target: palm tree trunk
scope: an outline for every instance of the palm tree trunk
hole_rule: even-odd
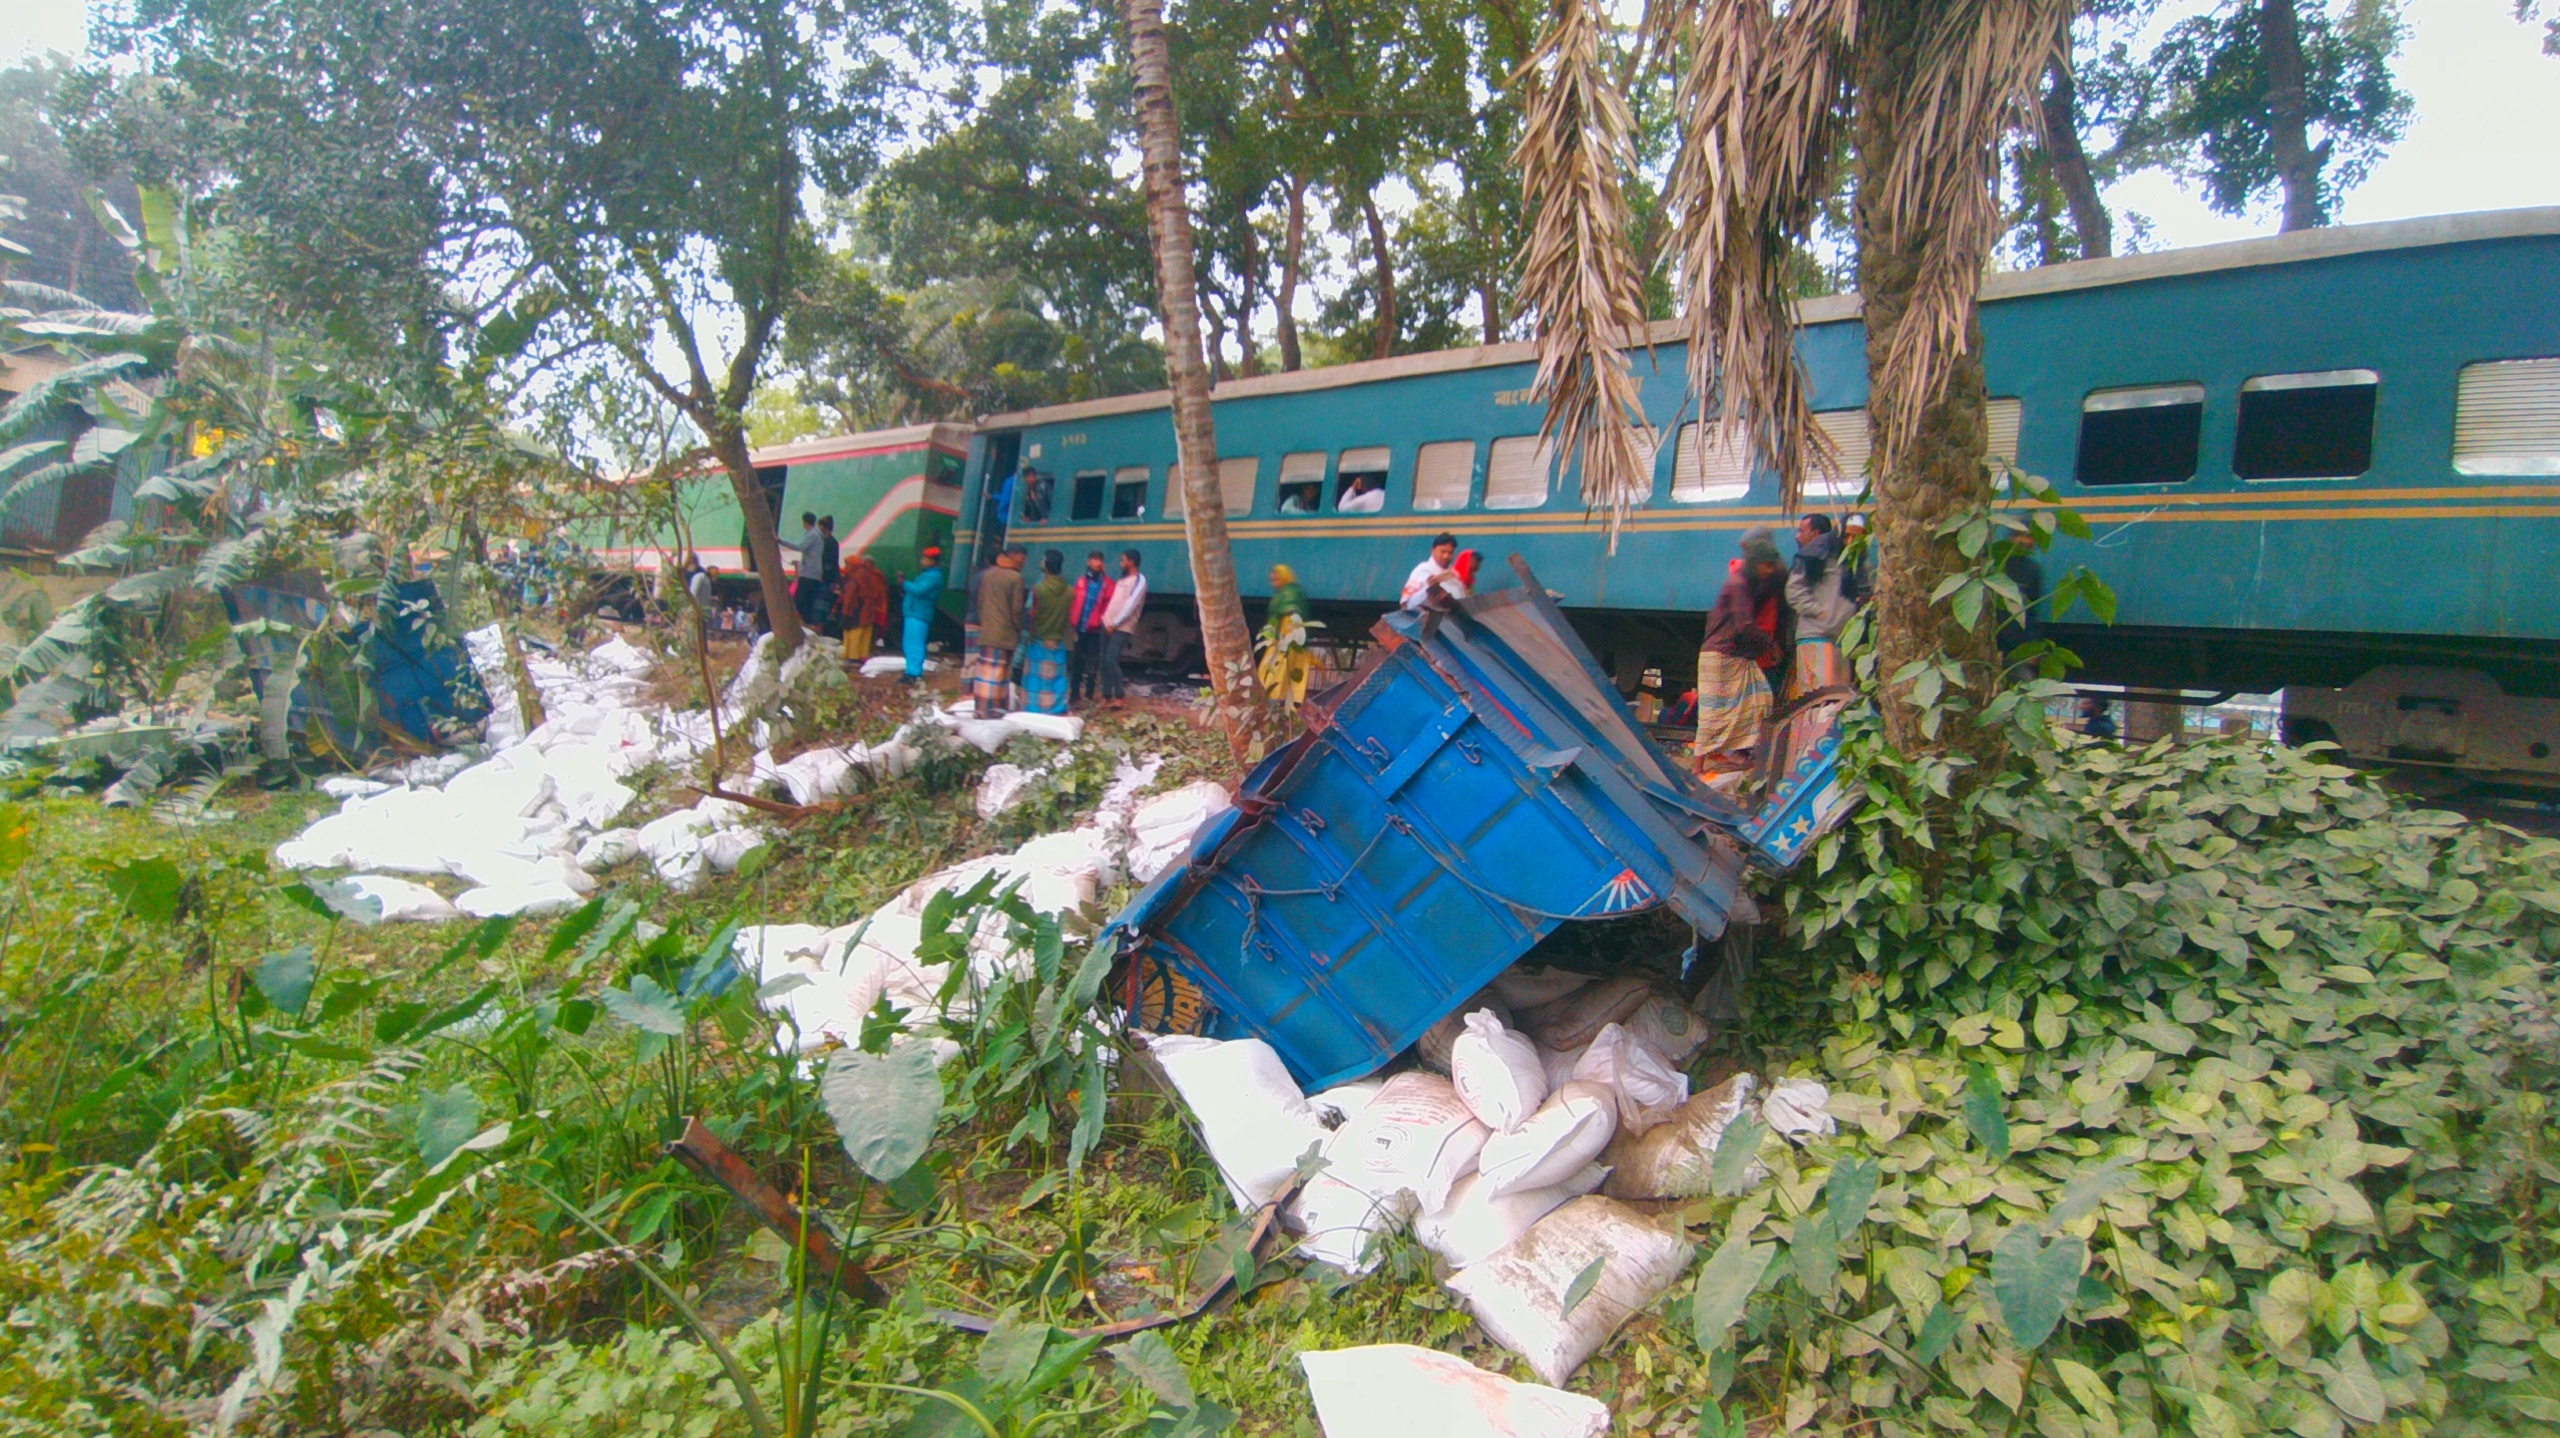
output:
[[[2267,80],[2266,102],[2270,156],[2284,189],[2284,215],[2279,229],[2288,232],[2317,226],[2324,222],[2318,182],[2327,146],[2316,152],[2308,144],[2304,62],[2294,0],[2263,0],[2259,16],[2261,45]]]
[[[1968,630],[1931,598],[1941,580],[1965,567],[1955,540],[1939,533],[1946,520],[1991,500],[1986,400],[1978,306],[1968,299],[1962,317],[1967,347],[1938,394],[1923,407],[1916,437],[1898,463],[1874,475],[1877,590],[1874,605],[1877,693],[1888,740],[1900,752],[1917,753],[1965,746],[1979,731],[1928,733],[1908,679],[1896,679],[1908,665],[1945,659],[1961,664],[1965,688],[1980,702],[1992,695],[1998,665],[1994,626],[1988,613]],[[1856,115],[1858,276],[1872,396],[1884,388],[1873,380],[1887,370],[1896,332],[1911,308],[1930,238],[1888,209],[1879,176],[1889,171],[1898,145],[1925,141],[1898,133],[1899,105],[1864,102]],[[1923,28],[1918,11],[1935,0],[1897,0],[1862,12],[1857,62],[1859,91],[1866,96],[1891,95],[1899,78],[1917,69],[1912,56]],[[1881,433],[1884,417],[1873,411],[1869,422]],[[1986,256],[1974,255],[1970,269],[1979,271]]]
[[[713,454],[728,476],[744,517],[746,545],[753,561],[770,628],[782,653],[797,651],[804,634],[790,595],[791,583],[782,572],[775,513],[755,474],[743,426],[734,421],[723,423],[703,423]]]
[[[1267,739],[1268,714],[1255,671],[1251,637],[1239,596],[1221,491],[1194,269],[1195,250],[1181,167],[1180,135],[1171,85],[1161,0],[1123,0],[1151,237],[1158,280],[1184,505],[1184,520],[1205,654],[1221,726],[1239,763],[1247,762]]]
[[[1283,371],[1298,371],[1302,366],[1300,343],[1294,316],[1294,299],[1301,272],[1305,230],[1305,205],[1308,182],[1304,177],[1292,176],[1289,181],[1287,216],[1278,289],[1275,298],[1275,330]]]
[[[1377,327],[1373,341],[1373,358],[1384,359],[1392,354],[1397,333],[1398,317],[1394,274],[1386,230],[1372,192],[1363,192],[1362,203],[1364,218],[1373,256]]]

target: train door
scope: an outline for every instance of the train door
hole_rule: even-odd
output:
[[[984,452],[984,465],[980,473],[973,529],[976,537],[975,553],[980,556],[993,555],[1002,544],[1012,516],[1005,512],[1014,491],[1007,480],[1015,474],[1022,438],[1017,434],[988,435]]]
[[[778,546],[789,547],[793,537],[784,535],[781,522],[784,496],[789,468],[783,464],[756,467],[753,472],[768,514],[773,517]],[[742,518],[739,544],[747,571],[755,573],[755,556]]]

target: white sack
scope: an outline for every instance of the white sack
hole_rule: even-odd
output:
[[[1544,1100],[1548,1085],[1537,1048],[1524,1036],[1508,1030],[1490,1008],[1480,1008],[1464,1016],[1465,1030],[1453,1042],[1449,1064],[1453,1085],[1474,1116],[1497,1134],[1516,1128],[1530,1116]]]
[[[733,936],[733,951],[740,971],[762,982],[790,972],[818,972],[830,946],[830,931],[815,924],[788,923],[740,927]]]
[[[1835,1120],[1825,1109],[1830,1096],[1826,1086],[1812,1079],[1790,1078],[1776,1082],[1761,1102],[1763,1120],[1775,1131],[1797,1141],[1812,1135],[1831,1136],[1838,1130]]]
[[[1374,1100],[1335,1133],[1325,1150],[1329,1173],[1380,1199],[1406,1193],[1420,1212],[1444,1207],[1450,1187],[1472,1169],[1490,1131],[1471,1114],[1448,1079],[1422,1072],[1407,1072],[1391,1077]]]
[[[1640,1134],[1666,1119],[1688,1096],[1688,1077],[1665,1062],[1642,1041],[1615,1023],[1604,1027],[1574,1068],[1574,1079],[1604,1085],[1616,1093],[1621,1131]]]
[[[1454,1185],[1446,1208],[1415,1220],[1416,1240],[1455,1268],[1469,1267],[1512,1243],[1544,1216],[1571,1199],[1599,1189],[1607,1170],[1588,1164],[1554,1185],[1497,1192],[1483,1172],[1469,1175]]]
[[[1129,820],[1130,849],[1126,867],[1133,883],[1151,882],[1186,854],[1196,832],[1206,821],[1232,807],[1232,798],[1223,785],[1203,779],[1141,802],[1132,810]]]
[[[859,673],[862,678],[877,678],[903,675],[905,661],[901,655],[878,655],[861,663]],[[927,659],[924,666],[925,672],[935,672],[940,666],[937,661]]]
[[[1541,1047],[1539,1052],[1551,1092],[1572,1081],[1574,1069],[1588,1049],[1588,1044],[1577,1048],[1557,1050]]]
[[[1216,1040],[1187,1036],[1159,1036],[1147,1042],[1148,1053],[1161,1066],[1191,1112],[1239,1210],[1247,1213],[1271,1201],[1288,1183],[1302,1157],[1325,1146],[1330,1136],[1271,1046],[1261,1039]]]
[[[995,754],[1019,731],[1010,718],[985,720],[969,719],[956,721],[951,727],[954,734],[963,741],[989,754]]]
[[[1610,1410],[1598,1400],[1550,1387],[1520,1383],[1435,1350],[1408,1345],[1377,1345],[1330,1351],[1307,1351],[1298,1355],[1326,1438],[1605,1438],[1611,1423]]]
[[[1079,740],[1085,721],[1081,716],[1038,713],[1027,711],[1017,711],[1006,716],[1015,732],[1069,745]]]
[[[353,798],[367,797],[385,792],[393,786],[387,783],[353,775],[328,775],[316,781],[315,787],[320,793],[342,801]]]
[[[1030,775],[1018,765],[999,763],[989,767],[982,775],[976,794],[975,807],[979,818],[991,820],[1009,810],[1018,800]]]
[[[1617,1097],[1613,1090],[1593,1083],[1569,1082],[1553,1091],[1539,1109],[1516,1130],[1489,1137],[1479,1156],[1479,1171],[1493,1195],[1561,1184],[1606,1150],[1617,1129]]]
[[[1372,1077],[1346,1083],[1308,1096],[1309,1105],[1315,1109],[1320,1120],[1337,1128],[1362,1112],[1385,1087],[1386,1078]]]
[[[1626,1320],[1658,1300],[1686,1265],[1692,1248],[1678,1233],[1607,1197],[1578,1197],[1544,1217],[1511,1245],[1449,1279],[1446,1286],[1465,1300],[1486,1333],[1524,1359],[1543,1382],[1561,1386]],[[1565,1312],[1565,1292],[1596,1259],[1605,1259],[1598,1280],[1570,1313]]]
[[[639,830],[631,828],[617,828],[598,833],[584,842],[574,858],[581,869],[593,873],[618,866],[639,854]]]
[[[576,907],[584,901],[584,896],[559,881],[544,881],[479,887],[464,892],[453,903],[465,914],[479,918],[513,915],[528,916],[562,912]]]
[[[379,875],[359,874],[348,878],[347,883],[380,904],[382,921],[438,922],[462,917],[461,911],[435,891],[417,883]]]
[[[734,873],[747,854],[762,843],[761,836],[752,830],[743,828],[722,828],[703,836],[700,845],[701,856],[712,872]]]
[[[1465,1031],[1467,1015],[1478,1010],[1490,1012],[1506,1028],[1511,1027],[1512,1012],[1487,992],[1479,992],[1426,1029],[1415,1042],[1414,1049],[1421,1064],[1433,1072],[1446,1075],[1451,1072],[1451,1053],[1457,1038]]]
[[[1646,1043],[1657,1055],[1677,1067],[1706,1042],[1711,1035],[1706,1020],[1673,995],[1657,992],[1650,994],[1621,1024],[1629,1033]]]
[[[1369,1272],[1377,1263],[1370,1249],[1376,1236],[1400,1226],[1408,1216],[1413,1202],[1407,1192],[1378,1197],[1331,1174],[1318,1172],[1299,1191],[1289,1206],[1294,1226],[1304,1234],[1298,1252],[1357,1276]]]

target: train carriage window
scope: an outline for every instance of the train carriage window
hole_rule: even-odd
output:
[[[1291,453],[1283,456],[1277,486],[1279,499],[1278,512],[1284,515],[1308,515],[1321,511],[1327,455],[1321,451]]]
[[[2022,419],[2022,402],[2016,398],[1993,398],[1988,401],[1986,408],[1989,456],[1993,459],[2013,466],[2017,464],[2019,435]]]
[[[1700,503],[1740,499],[1748,492],[1754,464],[1747,436],[1739,427],[1714,421],[1681,425],[1676,438],[1672,494],[1675,503]]]
[[[1472,489],[1475,452],[1474,441],[1461,440],[1424,444],[1418,451],[1414,477],[1411,506],[1416,512],[1459,509],[1466,507]]]
[[[1076,473],[1072,478],[1069,520],[1078,522],[1099,519],[1103,513],[1106,486],[1109,477],[1106,471],[1091,470]]]
[[[2233,462],[2234,474],[2245,480],[2293,480],[2353,478],[2370,468],[2378,376],[2372,370],[2354,369],[2252,377],[2241,386]]]
[[[1246,456],[1222,458],[1219,464],[1219,483],[1225,513],[1231,517],[1251,512],[1259,459]],[[1164,518],[1178,521],[1184,514],[1182,481],[1178,466],[1168,466]]]
[[[1535,435],[1507,437],[1493,441],[1487,475],[1484,504],[1487,509],[1531,509],[1545,503],[1554,466],[1553,448]]]
[[[1335,496],[1337,512],[1372,513],[1383,511],[1390,464],[1390,451],[1386,446],[1344,450],[1336,464]]]
[[[1151,474],[1147,466],[1134,466],[1118,469],[1113,476],[1110,513],[1113,519],[1139,519],[1144,517],[1146,494]]]
[[[1816,412],[1813,417],[1817,425],[1829,436],[1836,452],[1836,468],[1817,465],[1808,472],[1804,492],[1808,498],[1854,498],[1864,490],[1872,447],[1866,410],[1862,409]]]
[[[2181,483],[2193,477],[2197,468],[2204,394],[2202,384],[2186,383],[2093,391],[2085,397],[2075,476],[2082,485],[2099,486]]]
[[[1644,498],[1638,503],[1650,503],[1656,462],[1660,448],[1660,436],[1658,430],[1650,426],[1639,426],[1635,433],[1639,459],[1638,472],[1643,478]],[[1582,480],[1577,476],[1577,489],[1586,508],[1597,507],[1598,502],[1582,486]]]
[[[2454,469],[2464,474],[2560,477],[2560,356],[2476,363],[2464,366],[2459,373],[2454,446]]]

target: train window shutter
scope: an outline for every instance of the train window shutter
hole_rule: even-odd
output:
[[[1545,502],[1554,465],[1552,447],[1533,435],[1499,438],[1492,443],[1484,504],[1487,509],[1520,509],[1537,507]]]
[[[1652,490],[1651,481],[1660,452],[1661,438],[1659,430],[1651,426],[1639,426],[1636,430],[1636,438],[1640,456],[1639,472],[1647,476],[1646,503],[1651,502]],[[1587,508],[1596,507],[1596,502],[1586,491],[1580,497]]]
[[[1416,511],[1459,509],[1467,504],[1472,487],[1476,445],[1471,441],[1448,441],[1422,445],[1418,451],[1411,506]]]
[[[1145,465],[1119,468],[1114,474],[1111,501],[1111,517],[1115,519],[1139,519],[1144,517],[1146,494],[1151,472]]]
[[[2459,371],[2453,467],[2462,474],[2560,477],[2560,357],[2473,363]]]
[[[1858,409],[1814,413],[1815,423],[1829,436],[1837,453],[1837,469],[1816,463],[1807,473],[1804,492],[1808,497],[1855,498],[1866,486],[1866,472],[1872,449],[1866,410]]]
[[[1253,457],[1221,459],[1219,470],[1219,484],[1226,513],[1231,516],[1249,513],[1253,507],[1255,483],[1258,476],[1258,459]]]
[[[1987,403],[1988,453],[1992,459],[2014,466],[2018,463],[2019,432],[2022,420],[2022,402],[2016,398],[1993,398]]]
[[[1676,438],[1672,496],[1674,502],[1695,503],[1740,499],[1748,492],[1754,464],[1747,437],[1740,429],[1713,422],[1704,425],[1692,423],[1681,425]]]

